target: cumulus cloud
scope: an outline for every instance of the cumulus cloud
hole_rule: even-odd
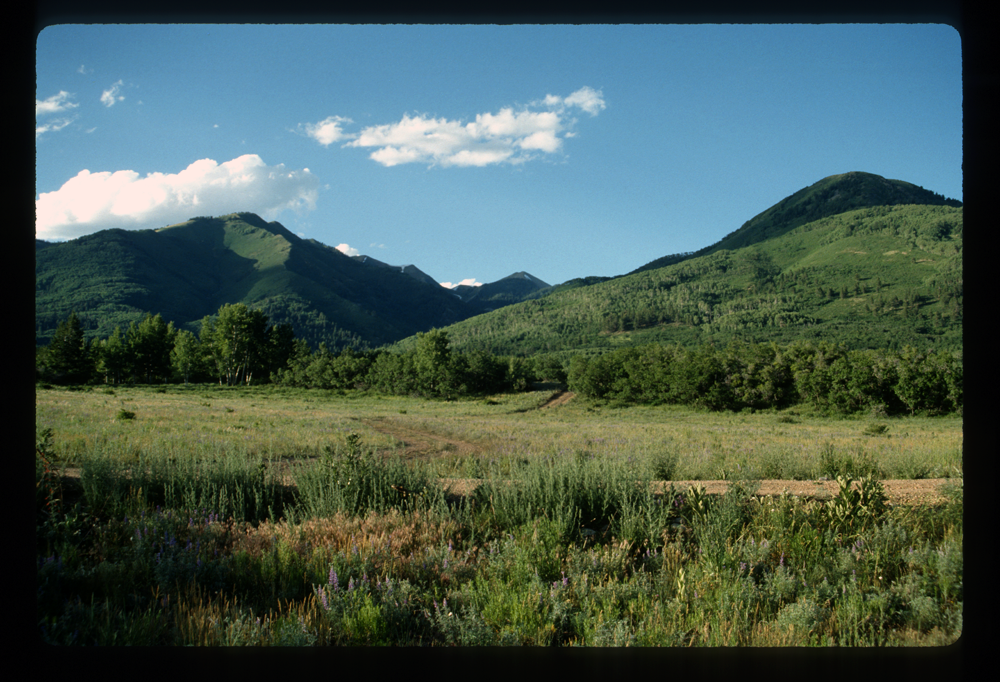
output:
[[[103,92],[100,99],[101,103],[108,107],[113,106],[116,102],[124,100],[126,98],[118,94],[123,84],[123,80],[119,80],[108,89]]]
[[[478,287],[483,285],[483,283],[476,281],[475,278],[467,278],[457,283],[445,282],[440,283],[443,288],[453,289],[459,286],[469,286]]]
[[[257,154],[248,154],[221,164],[211,159],[201,159],[176,174],[151,173],[143,177],[131,170],[92,173],[83,169],[56,191],[40,194],[36,202],[36,236],[41,239],[70,239],[99,230],[111,228],[142,229],[159,227],[183,221],[197,215],[220,215],[240,211],[256,212],[271,221],[284,209],[314,209],[320,182],[307,168],[300,171],[287,171],[283,164],[268,166]]]
[[[607,108],[600,91],[596,91],[589,87],[584,87],[568,96],[563,102],[566,106],[577,106],[592,116],[596,116],[600,111]]]
[[[345,243],[337,245],[336,249],[346,255],[352,257],[356,256],[361,255],[359,251]]]
[[[409,163],[426,163],[444,166],[483,166],[502,163],[519,164],[543,154],[552,154],[561,150],[564,138],[573,137],[570,128],[577,122],[572,116],[573,109],[580,109],[594,116],[606,107],[601,91],[585,87],[565,97],[550,95],[516,112],[513,107],[504,107],[499,112],[478,114],[474,121],[465,122],[421,115],[404,115],[399,122],[366,127],[356,134],[346,133],[340,125],[352,121],[339,117],[330,117],[319,123],[300,126],[309,135],[325,146],[340,139],[350,139],[343,147],[374,148],[368,157],[386,167]]]
[[[342,128],[342,124],[347,123],[352,123],[351,119],[338,116],[330,116],[322,121],[315,123],[300,124],[299,130],[309,137],[311,137],[324,146],[327,146],[344,138],[345,134]]]

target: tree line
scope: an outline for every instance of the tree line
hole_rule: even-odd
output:
[[[147,314],[140,323],[132,322],[124,332],[117,326],[108,338],[86,341],[79,319],[75,312],[59,325],[49,345],[36,348],[36,378],[41,381],[64,384],[81,384],[100,382],[112,385],[127,383],[203,382],[216,380],[230,386],[263,381],[286,363],[293,350],[294,336],[290,325],[271,325],[264,314],[243,304],[226,304],[213,316],[206,316],[201,322],[199,335],[165,322],[160,315]]]
[[[828,412],[847,414],[865,412],[875,415],[963,412],[963,368],[961,352],[920,351],[907,346],[900,350],[850,350],[843,344],[801,341],[781,347],[774,343],[749,344],[735,341],[720,349],[711,344],[692,348],[655,344],[625,348],[592,357],[578,355],[571,358],[568,373],[569,390],[590,398],[635,404],[684,404],[716,410],[779,409],[798,404],[809,404]]]
[[[452,350],[447,332],[436,329],[416,335],[415,347],[401,351],[357,350],[348,345],[335,354],[322,342],[314,352],[305,340],[295,338],[289,325],[271,325],[265,315],[242,304],[223,305],[216,315],[203,318],[199,336],[149,314],[138,324],[132,323],[123,334],[117,327],[109,338],[87,342],[75,313],[60,324],[49,346],[37,349],[36,378],[44,382],[75,384],[98,382],[107,384],[217,381],[228,386],[272,383],[284,386],[330,390],[366,390],[389,395],[417,395],[448,398],[525,390],[536,381],[557,381],[583,397],[627,404],[683,404],[715,410],[776,409],[807,403],[824,411],[845,414],[867,412],[876,415],[961,412],[963,407],[963,368],[961,352],[923,351],[908,347],[897,350],[853,350],[840,343],[799,341],[789,344],[732,342],[721,348],[709,343],[691,347],[655,343],[623,348],[595,356],[573,355],[567,369],[556,355],[498,356],[481,349],[460,353]]]
[[[335,354],[322,342],[314,352],[305,340],[295,338],[290,324],[271,325],[266,315],[243,304],[223,305],[216,315],[203,318],[198,335],[163,321],[160,315],[147,314],[140,323],[131,323],[123,333],[117,326],[108,338],[86,341],[79,318],[73,313],[59,325],[49,345],[36,349],[36,379],[43,382],[65,384],[102,383],[112,385],[127,383],[214,382],[230,386],[269,383],[295,387],[335,390],[369,390],[387,394],[450,397],[524,390],[546,371],[558,380],[566,380],[560,364],[517,357],[498,357],[483,351],[452,353],[447,333],[437,329],[417,334],[415,349],[401,352],[357,350],[348,345]]]

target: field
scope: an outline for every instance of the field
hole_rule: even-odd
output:
[[[36,390],[38,621],[40,639],[55,644],[207,644],[707,646],[917,646],[950,644],[962,630],[962,420],[957,418],[832,419],[804,410],[732,414],[668,407],[613,407],[575,399],[554,389],[452,402],[291,389],[188,386]],[[806,482],[828,478],[836,496],[759,495],[762,478]],[[894,505],[888,479],[948,479],[932,498]],[[695,482],[725,481],[725,495],[707,495]],[[461,491],[456,480],[476,480]]]

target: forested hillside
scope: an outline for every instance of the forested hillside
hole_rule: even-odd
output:
[[[722,249],[674,264],[589,285],[561,290],[447,327],[455,348],[476,348],[502,354],[597,351],[653,342],[692,346],[712,342],[723,345],[731,340],[786,343],[798,340],[823,340],[858,348],[962,348],[962,244],[963,210],[960,206],[896,205],[856,209],[801,225],[779,236],[734,250]],[[398,345],[406,349],[413,342],[409,338]]]
[[[52,337],[58,324],[75,311],[88,338],[108,337],[116,326],[123,328],[149,314],[159,314],[182,329],[197,331],[200,320],[225,304],[242,303],[262,311],[276,324],[289,324],[297,336],[315,346],[322,341],[334,346],[378,346],[432,327],[446,325],[475,313],[441,287],[418,281],[395,269],[366,266],[325,245],[298,237],[276,222],[267,222],[252,213],[238,213],[215,218],[202,217],[156,230],[106,230],[67,242],[36,247],[36,340],[43,343]]]

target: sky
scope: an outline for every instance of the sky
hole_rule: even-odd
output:
[[[63,241],[109,228],[150,229],[207,216],[250,210],[304,237],[394,265],[414,265],[444,285],[488,283],[523,270],[552,285],[579,277],[624,275],[656,258],[709,246],[785,197],[830,175],[859,170],[909,182],[962,201],[962,47],[959,32],[945,24],[659,25],[49,25],[36,42],[36,238]]]

